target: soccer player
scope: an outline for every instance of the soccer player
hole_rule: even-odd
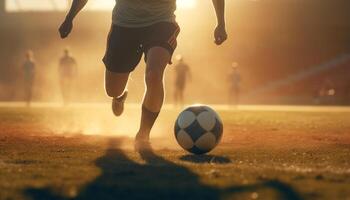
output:
[[[150,132],[157,118],[162,106],[164,98],[164,89],[163,78],[165,69],[168,63],[170,63],[172,55],[177,45],[177,39],[180,29],[176,22],[174,13],[176,9],[176,0],[117,0],[113,11],[112,24],[108,39],[106,52],[103,60],[106,67],[105,78],[105,87],[107,95],[113,98],[112,103],[112,110],[116,116],[120,116],[124,108],[124,103],[128,93],[126,89],[129,75],[139,63],[143,54],[145,54],[146,67],[145,78],[146,89],[143,100],[140,128],[136,136],[136,146],[148,143]],[[227,38],[224,13],[225,4],[224,0],[212,0],[214,5],[217,17],[217,26],[214,33],[215,41],[216,45],[221,45]],[[71,33],[74,19],[79,12],[86,4],[88,0],[73,0],[71,8],[59,30],[62,38],[66,37]]]
[[[34,81],[35,77],[36,65],[33,52],[30,50],[28,50],[25,55],[25,60],[23,64],[24,79],[25,99],[27,106],[30,106],[30,104],[32,100],[32,94]]]
[[[182,56],[178,54],[177,58],[178,62],[176,66],[174,67],[175,71],[175,84],[174,97],[175,105],[178,105],[180,102],[180,105],[183,105],[184,101],[184,92],[186,85],[188,79],[191,79],[191,72],[190,68],[184,61]]]
[[[238,69],[238,63],[234,62],[232,65],[232,68],[228,78],[230,86],[229,91],[229,104],[233,104],[236,105],[239,103],[240,91],[241,76]]]
[[[63,99],[64,105],[66,105],[71,102],[72,95],[72,91],[74,86],[74,82],[77,76],[77,63],[75,59],[70,53],[69,49],[64,49],[64,54],[62,58],[60,59],[59,64],[59,65],[60,86]]]

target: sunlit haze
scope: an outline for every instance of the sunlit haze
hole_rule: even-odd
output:
[[[39,11],[56,10],[60,11],[62,10],[66,10],[68,7],[69,1],[57,0],[6,0],[6,8],[7,10],[12,12],[25,11]],[[90,10],[105,10],[107,11],[112,9],[115,4],[115,0],[91,0],[88,2],[87,9]],[[177,0],[177,5],[179,9],[190,9],[195,8],[197,4],[197,0]]]
[[[216,24],[216,17],[211,0],[177,0],[176,19],[181,28],[177,41],[177,46],[172,63],[177,64],[176,55],[182,55],[185,63],[190,66],[192,73],[192,81],[188,83],[185,93],[185,102],[189,104],[196,103],[217,103],[224,104],[229,101],[231,83],[229,77],[233,65],[239,72],[242,79],[240,83],[241,103],[321,103],[346,102],[348,97],[348,69],[350,57],[345,54],[349,51],[349,27],[348,1],[322,0],[322,4],[317,1],[289,0],[277,1],[247,0],[226,0],[226,25],[229,38],[226,43],[219,47],[214,44],[213,34]],[[63,99],[60,94],[59,79],[57,72],[58,61],[65,47],[69,46],[72,54],[78,62],[79,82],[76,86],[79,93],[74,99],[79,102],[108,102],[103,86],[104,65],[101,59],[105,53],[106,39],[110,28],[111,12],[116,0],[88,0],[87,12],[81,13],[76,19],[73,32],[65,41],[58,37],[57,30],[69,6],[69,0],[4,0],[8,14],[0,15],[0,45],[1,50],[0,59],[4,64],[0,67],[0,99],[22,101],[24,93],[22,89],[14,90],[22,87],[21,68],[26,50],[32,49],[38,68],[33,95],[34,101],[50,101],[59,102]],[[143,60],[132,74],[128,87],[130,92],[127,103],[137,103],[141,101],[144,93],[144,76],[145,64]],[[172,103],[176,71],[173,65],[168,68],[165,79],[167,96],[164,103]],[[328,79],[331,71],[333,77]]]
[[[350,199],[350,0],[0,0],[0,200],[50,200],[180,199],[268,199],[307,200]]]
[[[177,0],[177,4],[178,8],[179,8],[182,9],[180,8],[188,9],[195,8],[197,4],[197,0]]]

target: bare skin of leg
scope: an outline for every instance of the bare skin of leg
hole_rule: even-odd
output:
[[[143,101],[143,107],[150,111],[154,113],[159,113],[163,104],[164,98],[164,82],[163,80],[164,76],[164,72],[169,61],[171,57],[170,53],[165,49],[161,47],[154,47],[148,51],[145,78],[146,89]],[[148,120],[144,119],[142,115],[140,128],[136,138],[141,138],[145,140],[149,140],[149,135],[152,127],[148,127],[141,122]]]
[[[143,105],[148,109],[153,112],[159,112],[163,104],[164,98],[164,81],[163,81],[165,69],[169,61],[171,56],[167,50],[161,47],[154,47],[148,51],[147,58],[146,74],[145,75],[146,90],[143,101]]]
[[[129,77],[129,73],[116,73],[106,70],[105,75],[105,88],[107,95],[113,98],[115,98],[121,96],[124,92],[126,88],[128,81]]]

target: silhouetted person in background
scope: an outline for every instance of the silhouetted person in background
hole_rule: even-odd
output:
[[[232,68],[228,78],[229,84],[229,104],[232,104],[237,105],[239,102],[240,92],[241,76],[238,69],[238,62],[237,64],[236,62],[232,64]]]
[[[184,91],[186,87],[187,80],[191,80],[191,71],[189,65],[187,65],[184,61],[182,56],[178,54],[177,58],[178,62],[176,66],[174,67],[175,71],[175,84],[174,99],[175,105],[183,105],[184,103]]]
[[[59,65],[60,87],[64,104],[65,105],[66,105],[71,102],[72,98],[72,96],[75,80],[77,76],[77,63],[75,59],[70,54],[70,50],[66,49],[65,48],[63,57],[59,60]]]
[[[23,63],[24,81],[25,96],[25,100],[27,104],[29,107],[32,100],[32,96],[34,81],[35,77],[36,65],[33,52],[30,50],[29,49],[25,55],[25,62]]]

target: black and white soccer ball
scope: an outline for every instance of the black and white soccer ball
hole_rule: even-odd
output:
[[[194,105],[187,108],[179,114],[175,124],[175,136],[178,143],[181,147],[190,152],[194,154],[204,154],[210,151],[216,147],[220,141],[222,137],[223,133],[223,124],[221,119],[217,113],[211,108],[205,105]]]

